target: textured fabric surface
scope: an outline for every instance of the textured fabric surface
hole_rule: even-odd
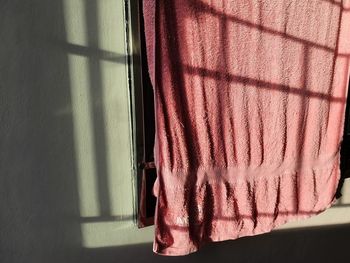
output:
[[[350,39],[350,0],[265,0],[144,0],[143,4],[149,69],[154,91],[156,120],[155,155],[157,178],[153,191],[157,199],[155,221],[154,252],[163,255],[183,255],[196,251],[206,243],[265,233],[282,224],[292,220],[306,218],[324,211],[335,202],[334,196],[340,175],[339,165],[349,73]]]

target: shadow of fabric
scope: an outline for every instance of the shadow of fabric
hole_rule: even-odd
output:
[[[349,257],[347,248],[350,238],[350,224],[329,226],[300,229],[274,231],[268,234],[242,238],[241,239],[208,244],[201,249],[201,251],[182,257],[166,257],[153,254],[152,249],[152,244],[143,244],[131,246],[104,248],[86,250],[87,259],[87,263],[93,262],[108,263],[115,262],[115,257],[120,262],[126,263],[133,262],[143,263],[152,262],[157,263],[166,262],[201,263],[214,262],[223,263],[230,262],[241,263],[252,262],[256,263],[275,262],[295,263],[296,262],[317,262],[322,263],[347,261]]]

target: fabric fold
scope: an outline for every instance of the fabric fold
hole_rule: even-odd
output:
[[[152,191],[157,198],[153,252],[163,255],[185,255],[196,251],[206,243],[233,239],[265,233],[289,221],[307,218],[318,214],[331,206],[335,200],[335,193],[340,176],[339,162],[350,68],[350,0],[336,1],[311,0],[307,1],[291,0],[249,1],[171,0],[167,1],[143,0],[143,7],[149,71],[154,91],[156,129],[154,150],[157,178]]]

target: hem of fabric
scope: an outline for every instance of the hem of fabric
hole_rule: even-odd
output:
[[[153,252],[158,255],[163,256],[168,256],[172,257],[179,256],[186,256],[193,253],[197,252],[202,248],[207,245],[211,243],[214,243],[226,241],[231,241],[239,239],[246,237],[251,237],[270,233],[274,231],[279,231],[276,228],[280,227],[288,223],[296,222],[308,219],[316,216],[324,212],[328,209],[335,203],[336,199],[335,197],[328,205],[321,210],[311,215],[302,215],[300,216],[287,219],[285,221],[275,225],[270,229],[265,231],[260,231],[250,235],[245,235],[233,237],[223,237],[215,239],[213,239],[209,242],[204,242],[199,246],[193,246],[189,248],[183,249],[185,248],[169,248],[162,250],[158,250],[155,248],[153,248]]]
[[[262,230],[258,230],[251,233],[246,233],[239,235],[234,235],[227,233],[227,235],[216,235],[211,236],[209,241],[203,240],[196,245],[189,245],[185,248],[177,247],[173,247],[161,248],[157,245],[155,240],[153,246],[153,252],[158,255],[165,256],[185,256],[190,254],[196,252],[206,245],[211,243],[232,240],[236,240],[243,237],[247,237],[265,234],[271,232],[279,227],[291,222],[295,222],[303,220],[314,217],[322,213],[334,205],[337,199],[336,196],[337,187],[338,187],[340,179],[340,155],[338,154],[334,160],[333,164],[331,165],[332,169],[333,180],[333,188],[330,192],[330,197],[332,194],[333,198],[331,200],[318,207],[317,211],[313,211],[309,214],[291,214],[277,222],[270,225],[270,227]]]

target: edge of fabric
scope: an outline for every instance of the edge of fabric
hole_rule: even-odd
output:
[[[261,174],[255,177],[246,174],[250,172],[246,170],[239,171],[235,168],[206,170],[200,169],[189,177],[195,178],[196,182],[185,182],[189,172],[173,172],[163,169],[158,176],[160,187],[156,188],[157,202],[155,220],[156,232],[153,245],[153,252],[160,255],[174,256],[185,255],[195,252],[208,243],[236,239],[242,237],[267,233],[288,222],[309,218],[317,215],[329,208],[336,201],[335,194],[340,179],[340,154],[337,154],[334,160],[316,168],[308,167],[297,171],[287,170]],[[214,178],[219,172],[222,176],[219,180],[213,181],[207,178]],[[228,176],[233,173],[239,177]]]

